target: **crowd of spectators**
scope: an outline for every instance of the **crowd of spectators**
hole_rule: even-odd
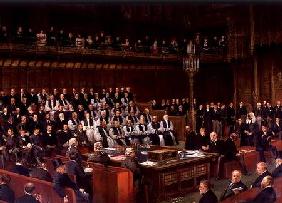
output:
[[[153,110],[164,110],[168,115],[175,116],[182,116],[186,115],[190,107],[189,98],[183,98],[181,99],[178,98],[174,99],[163,99],[159,102],[155,101],[157,100],[152,100],[152,106],[151,106]]]
[[[282,111],[281,102],[278,100],[276,105],[272,106],[270,102],[264,101],[262,103],[258,102],[256,106],[252,107],[247,107],[243,102],[239,102],[239,104],[236,108],[231,102],[228,106],[224,104],[220,103],[210,103],[205,105],[199,105],[196,111],[196,125],[197,132],[201,127],[205,127],[208,132],[215,131],[220,135],[227,134],[231,132],[236,132],[240,135],[243,146],[247,142],[244,138],[249,137],[247,131],[254,131],[258,132],[264,124],[272,133],[273,131],[273,135],[280,136],[281,132],[280,121],[282,117]],[[253,144],[253,142],[250,143]]]
[[[208,182],[202,181],[199,188],[201,196],[200,202],[210,201],[215,203],[221,201],[249,189],[241,180],[242,173],[249,176],[250,174],[246,167],[245,152],[240,150],[237,146],[246,146],[250,149],[254,149],[258,155],[258,162],[254,160],[257,164],[257,172],[258,176],[252,184],[250,188],[262,188],[261,192],[250,202],[275,202],[276,198],[276,193],[272,186],[274,179],[282,176],[281,151],[280,152],[272,142],[281,142],[282,125],[281,121],[282,115],[282,107],[280,101],[277,101],[276,105],[272,106],[270,102],[264,101],[261,103],[259,102],[253,107],[249,105],[248,107],[241,101],[236,108],[231,102],[228,107],[220,103],[209,103],[205,105],[199,105],[196,114],[196,131],[193,131],[190,125],[185,126],[185,135],[186,139],[185,146],[186,150],[198,150],[206,152],[218,154],[216,171],[217,175],[216,179],[220,179],[223,172],[224,163],[232,161],[237,161],[240,165],[240,170],[233,170],[230,182],[224,190],[219,198],[210,190]],[[272,158],[276,159],[276,163],[275,168],[272,172],[268,171],[267,162],[265,155],[266,150],[271,152]],[[206,191],[201,191],[205,187]]]
[[[196,33],[193,37],[182,39],[178,39],[174,37],[164,39],[147,35],[143,39],[141,38],[136,40],[131,39],[130,36],[123,37],[119,36],[115,36],[109,33],[106,33],[102,31],[95,34],[87,34],[83,35],[79,33],[67,32],[62,29],[57,30],[53,27],[46,31],[40,30],[37,34],[32,28],[24,29],[23,27],[19,26],[16,31],[8,31],[7,26],[1,26],[0,31],[0,42],[10,42],[29,45],[35,45],[38,47],[43,47],[47,46],[63,48],[64,47],[68,47],[80,49],[99,50],[111,49],[118,51],[129,51],[141,53],[149,53],[154,55],[165,54],[180,54],[199,53],[203,52],[208,53],[226,53],[227,41],[225,34],[203,36],[199,33]]]
[[[60,92],[54,88],[52,93],[48,93],[46,89],[36,92],[34,88],[28,92],[22,88],[18,94],[13,88],[7,95],[4,91],[0,91],[1,116],[1,126],[0,130],[1,136],[1,145],[7,149],[5,155],[9,156],[14,154],[18,155],[18,148],[35,146],[39,146],[47,149],[52,146],[56,146],[58,153],[68,145],[71,138],[77,138],[80,145],[87,146],[91,146],[96,142],[101,141],[104,147],[113,147],[117,145],[125,146],[129,146],[134,143],[144,144],[173,145],[177,142],[173,134],[173,124],[168,119],[166,114],[161,122],[155,116],[151,116],[148,107],[142,112],[136,105],[130,87],[125,88],[103,89],[99,93],[90,88],[88,93],[83,87],[79,92],[74,88],[70,94],[65,88]],[[39,160],[33,159],[28,163],[37,163]],[[49,153],[46,149],[43,153]]]
[[[12,172],[41,179],[48,181],[53,181],[55,190],[61,197],[65,197],[64,187],[72,187],[77,193],[77,198],[89,200],[90,187],[91,183],[87,180],[81,164],[81,155],[77,149],[82,147],[94,149],[94,153],[89,155],[88,161],[106,163],[109,159],[108,155],[104,156],[101,149],[111,147],[132,147],[140,144],[146,146],[150,144],[159,145],[176,145],[177,143],[173,128],[173,123],[169,120],[166,114],[161,121],[155,116],[151,116],[148,107],[141,111],[136,104],[133,94],[130,87],[122,88],[115,88],[103,89],[99,92],[95,92],[91,87],[88,92],[84,87],[77,91],[74,87],[71,92],[64,88],[60,91],[54,88],[51,93],[44,89],[37,92],[35,89],[26,90],[22,88],[18,93],[14,88],[8,92],[0,91],[0,164],[2,168],[6,168],[6,162],[13,163]],[[53,157],[59,154],[67,157],[71,160],[65,164],[58,162],[55,166],[55,174],[52,178],[49,174],[44,173],[39,176],[37,170],[47,170],[44,163],[45,157]],[[136,174],[135,170],[131,167],[133,163],[137,164],[130,154],[123,165],[131,170]],[[67,175],[75,175],[77,178],[77,183],[72,182]],[[83,188],[87,193],[80,192],[78,188]]]
[[[247,125],[250,120],[253,120],[252,123],[257,123],[258,128],[257,131],[260,130],[262,125],[267,126],[269,130],[271,130],[273,134],[281,138],[281,129],[280,125],[282,116],[282,108],[279,100],[275,106],[273,106],[268,101],[263,101],[263,105],[259,101],[255,107],[246,107],[243,102],[240,102],[238,106],[234,107],[233,103],[226,105],[220,102],[216,103],[212,102],[205,105],[201,104],[197,107],[194,104],[196,115],[195,113],[196,123],[196,132],[199,133],[200,128],[204,127],[208,134],[214,130],[219,136],[223,136],[236,131],[242,138],[242,144],[246,145],[248,141],[244,140],[247,135],[245,131],[248,131],[249,126]],[[190,110],[190,103],[189,98],[185,98],[181,99],[163,99],[159,102],[153,99],[151,105],[153,110],[164,110],[168,115],[175,116],[186,116],[188,111]]]
[[[205,105],[203,104],[198,105],[198,106],[194,104],[196,115],[195,113],[196,121],[196,132],[199,132],[200,128],[204,127],[208,133],[213,131],[217,132],[220,136],[237,130],[238,125],[244,124],[252,119],[258,124],[258,129],[261,129],[261,125],[266,125],[270,129],[272,129],[275,134],[281,136],[281,132],[280,132],[282,128],[275,126],[275,123],[279,123],[282,118],[282,111],[281,102],[278,100],[276,105],[272,106],[270,102],[264,101],[262,102],[264,103],[258,102],[255,108],[249,105],[248,107],[241,101],[237,107],[234,106],[232,102],[227,105],[223,103],[218,102],[216,103],[212,102]],[[164,110],[168,115],[175,116],[182,116],[186,115],[190,109],[190,103],[189,98],[183,98],[181,99],[163,99],[159,101],[153,100],[151,102],[151,106],[153,110]]]
[[[255,150],[258,155],[258,159],[256,171],[258,175],[254,182],[251,184],[250,188],[263,188],[251,202],[276,202],[276,192],[273,186],[273,180],[282,176],[282,166],[281,151],[277,149],[273,142],[280,142],[282,138],[282,125],[281,121],[282,115],[282,109],[281,102],[277,101],[276,105],[272,106],[270,102],[264,101],[256,103],[256,106],[247,106],[242,102],[235,108],[231,102],[227,108],[224,104],[218,103],[210,103],[205,106],[199,105],[196,115],[197,124],[195,133],[189,125],[185,127],[185,135],[186,137],[185,148],[189,150],[198,150],[220,154],[217,160],[217,179],[219,179],[223,168],[223,163],[234,161],[239,162],[241,169],[232,171],[232,175],[230,181],[226,187],[222,192],[219,198],[212,192],[207,181],[201,181],[199,188],[201,196],[200,202],[208,201],[215,203],[223,200],[248,190],[242,178],[242,172],[246,175],[250,175],[245,164],[244,151],[239,149],[238,146],[247,146]],[[269,171],[265,152],[267,151],[271,152],[272,156],[275,160],[275,169],[271,172]],[[205,191],[201,190],[205,187]]]

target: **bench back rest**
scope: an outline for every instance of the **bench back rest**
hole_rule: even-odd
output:
[[[42,196],[43,203],[63,203],[63,198],[59,197],[58,195],[53,188],[53,184],[50,182],[45,181],[34,178],[28,177],[14,173],[4,170],[0,169],[0,174],[5,174],[9,176],[10,176],[11,180],[9,184],[11,188],[15,193],[15,197],[17,198],[23,195],[24,195],[24,185],[29,182],[33,183],[35,185],[35,189],[34,193],[39,194]],[[69,203],[76,203],[76,197],[75,193],[72,189],[68,188],[66,190],[67,196],[68,194]]]

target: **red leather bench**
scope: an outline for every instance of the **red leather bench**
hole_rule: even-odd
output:
[[[248,171],[252,173],[256,171],[256,165],[259,161],[259,154],[255,149],[255,147],[245,146],[239,148],[239,151],[243,151],[244,155],[244,158],[246,166]],[[274,160],[274,158],[271,152],[272,151],[265,151],[265,157],[267,162],[272,163]]]
[[[222,203],[226,203],[243,202],[253,200],[256,196],[261,190],[260,188],[253,188],[238,194],[226,199],[227,200],[222,201]],[[276,203],[281,203],[282,201],[282,178],[280,177],[281,178],[274,179],[274,183],[273,187],[276,192]]]
[[[59,197],[57,193],[55,192],[53,188],[53,184],[50,182],[45,181],[34,178],[23,176],[18,174],[3,170],[0,169],[0,174],[5,174],[11,177],[11,181],[10,181],[9,185],[13,190],[15,193],[16,198],[21,196],[24,195],[24,185],[29,182],[33,183],[35,186],[35,192],[36,194],[40,194],[42,197],[42,203],[63,203],[63,198]],[[68,196],[68,203],[77,203],[76,198],[75,192],[71,189],[67,187],[66,192]]]

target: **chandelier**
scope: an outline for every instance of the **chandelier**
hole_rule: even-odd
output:
[[[189,116],[191,120],[190,122],[192,126],[193,130],[195,130],[196,126],[195,114],[194,107],[194,78],[195,74],[199,71],[199,56],[195,51],[195,45],[194,47],[192,43],[191,44],[189,51],[187,49],[187,55],[183,56],[183,70],[188,74],[189,80],[189,88],[190,106],[190,116]]]

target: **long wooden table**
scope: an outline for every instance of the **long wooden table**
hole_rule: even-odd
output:
[[[258,188],[253,188],[251,189],[246,191],[238,194],[226,199],[227,200],[222,201],[222,203],[227,203],[244,202],[249,201],[254,199],[256,196],[262,189]],[[282,201],[282,177],[276,179],[274,179],[274,183],[273,188],[275,189],[276,193],[276,199],[277,197],[276,203],[281,203]]]
[[[149,203],[161,202],[161,201],[170,199],[170,198],[179,196],[187,194],[187,192],[197,189],[200,180],[204,179],[208,179],[212,176],[211,167],[212,163],[214,163],[218,156],[217,154],[206,153],[204,157],[193,157],[185,159],[177,159],[179,158],[171,159],[166,161],[158,162],[158,164],[153,166],[145,166],[140,164],[143,176],[143,183],[145,190],[145,195],[144,202]],[[122,155],[117,157],[111,157],[111,165],[116,166],[120,166],[123,159]],[[176,149],[172,147],[167,147],[151,146],[150,150],[163,149]],[[82,154],[84,158],[88,157],[89,152]]]
[[[150,203],[158,202],[182,195],[184,195],[188,192],[197,189],[200,179],[209,179],[211,174],[210,172],[210,168],[212,160],[218,156],[214,154],[206,154],[205,157],[194,158],[190,158],[182,160],[171,160],[161,165],[151,166],[142,166],[142,172],[144,175],[144,183],[147,187],[148,197]]]

